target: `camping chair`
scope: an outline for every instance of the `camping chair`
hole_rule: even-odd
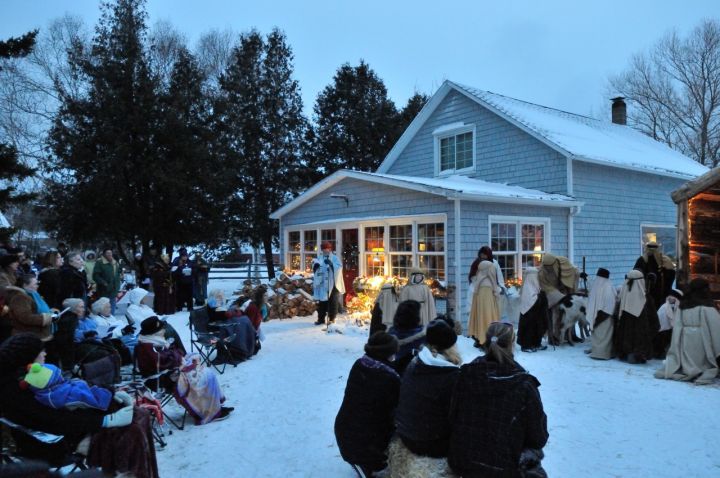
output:
[[[8,427],[12,435],[16,442],[31,440],[38,442],[47,447],[51,447],[57,444],[63,440],[64,436],[47,433],[31,429],[16,423],[4,417],[0,417],[0,423]],[[85,462],[86,456],[76,452],[66,455],[58,459],[51,459],[48,464],[50,468],[54,468],[57,471],[68,466],[72,466],[69,473],[81,470],[89,469]],[[16,463],[19,458],[26,458],[30,460],[42,459],[48,461],[46,457],[40,457],[32,456],[24,457],[21,451],[10,452],[9,450],[3,450],[0,465],[0,469],[3,463],[6,464]]]
[[[212,361],[211,356],[215,353],[216,357],[227,357],[234,367],[236,364],[228,345],[235,339],[235,334],[224,334],[220,331],[223,326],[222,323],[214,322],[210,322],[208,317],[207,308],[203,307],[190,312],[189,318],[190,340],[190,348],[191,352],[196,350],[206,365],[214,368],[219,374],[223,374],[227,365],[228,361],[224,361],[222,364]],[[217,331],[210,330],[212,327]]]

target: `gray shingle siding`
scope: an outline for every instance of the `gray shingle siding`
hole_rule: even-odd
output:
[[[574,196],[586,204],[575,218],[575,259],[578,266],[582,264],[582,257],[586,255],[587,271],[592,277],[599,266],[610,269],[612,281],[616,284],[621,283],[625,275],[633,266],[641,251],[641,223],[676,225],[676,209],[669,193],[683,184],[683,180],[575,161],[573,165]]]
[[[475,173],[467,175],[480,179],[542,190],[546,192],[563,194],[567,193],[566,172],[566,162],[563,156],[540,141],[456,91],[451,91],[419,130],[389,169],[387,174],[430,177],[434,176],[434,142],[433,131],[442,126],[459,122],[476,125],[476,168]]]

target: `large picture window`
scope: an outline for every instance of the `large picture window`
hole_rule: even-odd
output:
[[[429,277],[433,277],[439,280],[445,280],[445,223],[428,223],[426,224],[418,224],[417,242],[418,260],[419,267],[427,271]]]
[[[521,278],[523,270],[529,267],[537,267],[541,264],[542,256],[548,247],[549,229],[549,218],[530,218],[496,217],[490,216],[490,245],[502,271],[506,281]]]

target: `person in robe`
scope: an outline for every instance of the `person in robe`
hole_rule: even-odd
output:
[[[399,303],[399,298],[395,288],[393,282],[386,282],[383,285],[373,307],[371,315],[370,335],[377,331],[384,331],[390,328],[393,324],[393,319]]]
[[[559,344],[561,340],[559,336],[561,327],[558,304],[568,295],[576,291],[578,282],[580,275],[578,270],[567,257],[560,256],[556,256],[550,253],[544,253],[542,260],[542,265],[539,270],[538,277],[541,289],[545,293],[550,311],[551,317],[551,328],[548,335],[549,342],[555,344]]]
[[[590,291],[586,313],[586,318],[592,329],[590,357],[596,359],[607,360],[613,358],[613,338],[615,309],[617,304],[617,291],[609,279],[610,273],[606,268],[599,268],[597,272]]]
[[[672,288],[673,283],[675,279],[675,265],[670,258],[662,253],[661,248],[661,244],[654,242],[649,242],[644,246],[643,253],[637,260],[633,268],[642,271],[645,281],[647,293],[653,298],[654,304],[658,306],[664,303]]]
[[[517,342],[521,347],[521,351],[526,352],[533,352],[547,349],[547,346],[542,346],[542,339],[547,329],[549,319],[548,314],[547,300],[544,293],[540,288],[538,277],[538,268],[530,267],[525,270],[523,277],[523,283],[520,298],[520,315],[517,336]]]
[[[674,324],[680,312],[679,304],[684,294],[678,289],[672,289],[663,304],[658,310],[658,316],[660,328],[653,341],[654,358],[665,359],[667,350],[670,346]]]
[[[425,283],[425,274],[420,268],[412,268],[410,271],[410,276],[407,284],[403,288],[400,293],[399,302],[410,300],[415,300],[421,304],[420,317],[421,321],[421,325],[425,326],[437,317],[434,298],[431,290]]]
[[[497,281],[498,286],[501,288],[501,294],[506,296],[507,292],[505,281],[501,268],[497,260],[493,256],[493,250],[488,246],[482,246],[478,251],[477,257],[471,265],[468,277],[469,288],[468,289],[468,308],[472,307],[472,300],[474,293],[473,277],[476,275],[480,262],[484,260],[492,262],[495,268]],[[502,315],[502,301],[500,301],[499,305]]]
[[[671,342],[663,368],[654,373],[656,378],[686,381],[692,381],[696,384],[711,384],[718,375],[718,359],[720,355],[720,315],[714,306],[709,287],[709,283],[704,279],[699,278],[691,281],[688,290],[680,303],[680,313],[674,323]]]
[[[313,298],[318,301],[318,306],[317,310],[318,318],[314,325],[320,325],[325,324],[326,316],[329,323],[334,323],[338,310],[338,295],[344,294],[345,290],[342,267],[342,263],[336,254],[333,253],[333,244],[328,241],[324,241],[321,245],[322,254],[313,260],[312,264],[313,276]]]
[[[152,287],[154,292],[154,308],[156,313],[164,315],[174,313],[176,309],[176,301],[174,291],[173,277],[170,266],[170,257],[166,254],[162,254],[155,262],[150,269]]]
[[[632,364],[643,364],[652,356],[652,341],[659,328],[659,324],[652,298],[646,293],[645,282],[642,271],[633,270],[628,273],[620,293],[620,304],[618,322],[615,328],[613,339],[615,351],[619,359]]]
[[[500,293],[500,289],[497,284],[496,273],[493,263],[489,261],[481,261],[473,281],[475,283],[473,299],[468,327],[468,335],[475,339],[475,345],[479,347],[479,341],[483,339],[490,324],[500,320],[500,312],[498,302],[498,297]]]

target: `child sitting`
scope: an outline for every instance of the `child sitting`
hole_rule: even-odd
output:
[[[108,409],[113,396],[112,392],[104,388],[89,385],[84,381],[79,379],[67,380],[63,379],[61,370],[53,365],[47,364],[34,363],[28,367],[28,372],[21,383],[21,387],[29,387],[38,401],[46,406],[57,409],[95,408],[104,411]]]

